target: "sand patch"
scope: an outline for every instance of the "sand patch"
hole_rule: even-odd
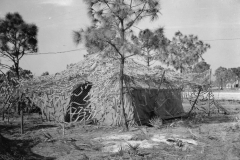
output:
[[[113,153],[117,152],[121,150],[125,150],[129,149],[129,145],[133,146],[137,146],[140,148],[151,148],[156,147],[162,144],[163,143],[170,145],[175,145],[179,147],[194,146],[198,145],[198,142],[192,139],[186,139],[180,136],[175,134],[170,136],[166,134],[155,134],[148,138],[149,139],[141,140],[132,140],[132,138],[136,135],[133,133],[126,133],[122,134],[117,134],[99,137],[92,139],[95,141],[97,141],[103,145],[102,152],[113,152]]]

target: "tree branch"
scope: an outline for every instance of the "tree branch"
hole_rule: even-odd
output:
[[[13,61],[14,60],[14,57],[13,56],[11,56],[11,53],[8,52],[8,51],[3,51],[3,52],[1,52],[3,56],[2,57],[6,56],[7,57],[11,60]],[[6,53],[3,53],[6,52]],[[7,53],[7,54],[6,53]]]
[[[4,64],[0,64],[0,66],[6,68],[10,69],[11,67],[8,65]]]
[[[132,8],[137,7],[145,3],[140,3],[141,4],[135,5],[135,6],[132,6]],[[146,2],[145,2],[146,3]]]
[[[14,46],[14,41],[12,39],[11,34],[10,36],[8,32],[6,35],[7,39],[8,37],[8,42],[11,42]]]
[[[143,17],[147,17],[155,14],[150,14],[142,16]]]
[[[113,14],[117,17],[118,17],[119,20],[123,19],[122,18],[115,14],[112,10],[108,3],[109,2],[107,2],[104,0],[104,2],[108,7]]]
[[[111,45],[122,58],[123,58],[123,56],[118,49],[115,44],[114,44],[110,41],[106,41],[107,43]]]
[[[145,6],[143,6],[141,11],[140,12],[132,22],[132,24],[125,28],[124,31],[128,30],[131,26],[132,27],[135,22],[140,16],[142,14],[147,3],[146,1],[144,5]]]
[[[24,48],[19,58],[17,59],[19,60],[26,54]]]
[[[137,54],[132,54],[123,58],[126,59],[135,55]]]

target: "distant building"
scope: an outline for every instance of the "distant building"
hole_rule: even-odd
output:
[[[237,80],[230,82],[229,81],[226,85],[226,88],[239,88],[240,86],[239,87],[240,83],[240,81],[238,78]]]

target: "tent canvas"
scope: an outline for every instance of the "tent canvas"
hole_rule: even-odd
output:
[[[179,117],[184,114],[184,110],[182,105],[181,94],[181,90],[179,89],[135,89],[131,92],[134,108],[134,118],[135,122],[139,125],[147,125],[149,124],[149,120],[157,116],[161,118],[162,119],[166,119]]]

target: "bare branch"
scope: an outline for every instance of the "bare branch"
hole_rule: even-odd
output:
[[[135,53],[133,54],[132,54],[128,56],[124,57],[124,59],[126,59],[135,55],[137,54]]]
[[[145,3],[140,3],[141,4],[135,5],[135,6],[132,6],[132,8],[137,7]],[[146,3],[146,2],[145,2]]]
[[[150,14],[142,16],[142,17],[146,17],[154,15],[154,13],[153,13],[151,14]]]

